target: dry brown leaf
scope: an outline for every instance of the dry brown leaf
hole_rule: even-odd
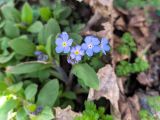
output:
[[[127,59],[130,57],[127,55],[121,54],[116,51],[118,50],[116,50],[119,45],[120,45],[122,41],[119,37],[118,38],[115,34],[113,39],[114,41],[113,42],[115,43],[111,44],[111,48],[113,48],[112,55],[112,63],[115,68],[116,63],[123,60]]]
[[[96,25],[99,21],[97,20],[104,19],[106,20],[99,22],[101,23],[97,25],[101,25],[100,24],[105,28],[101,30],[97,32],[96,31],[96,35],[101,37],[101,36],[109,38],[107,39],[112,39],[113,37],[112,38],[113,32],[113,22],[115,18],[116,16],[117,18],[117,14],[116,12],[113,8],[113,0],[85,0],[85,2],[89,4],[94,10],[94,14],[88,22],[83,32],[81,33],[85,34],[90,33],[94,33],[95,31],[89,29],[94,25]]]
[[[115,21],[115,25],[116,29],[119,29],[120,28],[124,30],[125,31],[126,31],[130,32],[135,39],[136,44],[138,49],[137,50],[137,55],[138,55],[142,52],[143,52],[147,45],[150,44],[150,38],[149,25],[147,21],[146,20],[145,10],[143,9],[135,8],[129,11],[127,11],[127,14],[123,12],[124,11],[118,9],[119,19],[118,19]],[[121,18],[125,18],[125,19],[127,18],[129,22],[127,23],[126,21],[125,25],[126,24],[124,28],[123,25],[123,19],[120,19]]]
[[[104,17],[108,17],[112,12],[113,6],[113,0],[87,0],[87,1],[92,8],[94,8],[95,12],[96,11]]]
[[[121,17],[119,17],[115,22],[115,26],[116,26],[118,30],[125,30],[126,28],[126,23],[125,23],[123,18]]]
[[[137,76],[137,80],[138,80],[140,84],[151,87],[151,82],[152,84],[153,80],[149,78],[151,77],[147,74],[143,72],[141,73]]]
[[[75,120],[73,119],[77,116],[80,116],[81,114],[74,112],[71,110],[71,106],[66,107],[68,108],[62,109],[59,107],[55,108],[55,120]]]
[[[149,56],[150,70],[149,68],[148,74],[149,78],[153,81],[153,85],[155,86],[159,86],[160,82],[160,50],[155,53]]]
[[[106,66],[100,69],[97,74],[100,81],[100,85],[98,90],[95,90],[91,88],[89,91],[88,99],[91,100],[96,100],[102,97],[106,97],[105,98],[110,100],[111,104],[112,104],[114,113],[113,113],[116,118],[116,120],[120,120],[120,116],[118,104],[119,96],[119,90],[117,82],[117,78],[115,74],[114,69],[110,66],[112,65],[106,65]]]
[[[120,111],[122,115],[122,120],[139,120],[139,117],[138,112],[136,108],[136,105],[134,104],[139,104],[134,102],[139,100],[135,99],[137,100],[131,100],[132,98],[127,99],[125,96],[121,95],[120,96],[119,105]],[[137,105],[138,110],[139,109],[139,105]]]
[[[118,85],[120,90],[120,92],[124,94],[125,93],[124,86],[125,82],[127,79],[127,77],[118,77],[117,80]]]

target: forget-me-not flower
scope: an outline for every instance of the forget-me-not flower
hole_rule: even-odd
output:
[[[100,47],[102,52],[104,52],[102,53],[106,55],[106,52],[110,51],[110,48],[108,40],[106,38],[102,38],[101,41]]]
[[[40,51],[35,51],[35,53],[33,53],[37,56],[37,60],[40,61],[44,61],[48,60],[48,55],[47,55]]]
[[[89,57],[93,56],[93,53],[97,53],[101,51],[100,50],[99,44],[100,42],[98,38],[93,36],[87,36],[84,41],[86,42],[82,44],[83,51],[84,49],[86,53]]]
[[[79,62],[82,58],[82,57],[84,54],[84,52],[81,46],[77,45],[78,46],[72,47],[71,51],[70,56],[69,55],[67,62],[68,60],[68,63],[74,64]]]
[[[72,44],[73,40],[71,39],[69,39],[69,35],[65,32],[62,32],[56,40],[56,46],[57,44],[56,51],[58,53],[63,53],[61,52],[65,53],[69,53],[70,51],[70,47]]]

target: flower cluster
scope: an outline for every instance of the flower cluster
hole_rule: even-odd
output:
[[[91,35],[90,36],[86,36],[84,40],[84,41],[85,42],[80,45],[72,46],[73,40],[74,39],[69,38],[69,36],[66,32],[62,32],[58,37],[55,42],[56,42],[56,49],[55,49],[57,53],[69,53],[68,59],[68,63],[73,64],[77,63],[81,61],[83,56],[86,54],[88,57],[92,57],[95,54],[101,52],[104,54],[110,50],[110,48],[108,40],[106,38],[102,38],[100,41],[99,38],[96,37]]]

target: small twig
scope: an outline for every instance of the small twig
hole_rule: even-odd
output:
[[[93,25],[97,23],[97,22],[101,17],[101,16],[98,12],[94,12],[96,13],[91,17],[86,26],[82,32],[82,34],[85,34],[86,31],[90,31],[89,30]]]

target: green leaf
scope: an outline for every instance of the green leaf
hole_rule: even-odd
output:
[[[116,74],[119,76],[127,76],[132,72],[130,71],[134,71],[133,70],[132,64],[126,61],[120,61],[120,62],[116,67]]]
[[[6,21],[5,24],[4,29],[6,36],[10,37],[11,38],[17,37],[21,34],[20,33],[19,29],[14,22],[10,21]]]
[[[62,98],[63,97],[70,99],[76,99],[76,94],[74,92],[70,91],[66,91],[62,94]]]
[[[39,0],[40,5],[45,6],[51,6],[51,5],[50,2],[51,4],[50,0]]]
[[[15,22],[19,22],[20,20],[20,12],[15,8],[11,6],[7,5],[3,5],[3,7],[1,9],[2,14],[6,20],[10,20]]]
[[[38,36],[39,44],[46,44],[46,42],[48,38],[48,37],[52,35],[52,36],[54,40],[59,32],[60,34],[60,27],[58,23],[55,19],[50,19],[47,23],[39,33]]]
[[[27,112],[32,112],[36,111],[37,106],[35,105],[37,104],[25,104],[25,106],[24,107]]]
[[[46,69],[50,67],[50,64],[48,64],[41,62],[36,62],[32,61],[34,62],[27,62],[18,64],[15,66],[11,66],[13,67],[8,68],[7,72],[15,74],[22,74],[35,72],[40,71]]]
[[[129,55],[131,54],[130,47],[129,49],[128,45],[124,44],[122,44],[118,46],[117,49],[117,50],[120,54]]]
[[[32,115],[31,120],[52,120],[54,117],[53,113],[51,108],[46,106],[40,114],[36,116],[33,116]]]
[[[4,64],[5,63],[9,61],[14,57],[15,53],[12,53],[6,56],[0,56],[0,63]]]
[[[31,7],[27,2],[23,5],[22,9],[21,18],[22,22],[29,24],[31,24],[33,20],[33,12]]]
[[[72,32],[76,33],[80,33],[81,31],[85,26],[85,24],[76,24],[71,27]]]
[[[9,90],[12,92],[16,93],[22,89],[23,85],[23,84],[24,83],[20,82],[16,84],[14,84],[8,87],[8,91]]]
[[[24,108],[19,108],[21,109],[18,109],[16,116],[16,120],[28,120],[26,110],[25,112]]]
[[[31,84],[28,86],[27,87],[24,92],[27,100],[32,100],[35,96],[36,95],[38,86],[35,84]]]
[[[28,31],[32,33],[36,33],[40,32],[43,27],[43,24],[39,21],[37,21],[31,25],[28,29]]]
[[[101,60],[100,61],[98,57],[93,57],[95,58],[92,58],[90,63],[89,64],[96,70],[97,70],[104,66],[104,64]]]
[[[3,92],[4,92],[4,91],[7,87],[6,83],[0,79],[0,93]]]
[[[58,20],[63,20],[70,16],[71,12],[71,8],[69,7],[64,6],[61,4],[56,4],[54,7],[53,12],[54,18],[56,18]]]
[[[24,38],[17,38],[11,41],[9,42],[11,43],[9,43],[11,47],[16,53],[26,56],[34,56],[34,53],[36,48],[34,44],[33,45],[32,41],[29,40]]]
[[[48,21],[50,18],[52,14],[50,8],[48,7],[44,7],[40,8],[40,15],[42,20],[44,21]]]
[[[1,107],[0,105],[0,120],[7,120],[8,116],[8,112],[13,109],[17,106],[17,101],[15,100],[13,100],[9,99],[11,100],[6,100],[4,103],[4,105],[3,103]],[[1,102],[2,98],[2,96],[0,99]],[[6,99],[7,99],[7,98],[6,97]]]
[[[93,68],[88,65],[89,64],[83,63],[85,64],[78,64],[74,66],[73,65],[72,72],[75,76],[76,76],[81,80],[83,80],[83,84],[84,82],[86,86],[96,89],[98,89],[99,85],[99,80],[96,74],[96,73]]]
[[[52,56],[52,36],[50,36],[47,40],[46,47],[45,48],[48,55],[51,60]]]
[[[27,77],[34,78],[38,78],[41,82],[49,78],[51,69],[46,69],[39,71],[28,74],[27,73]]]
[[[63,10],[60,15],[60,19],[63,20],[61,19],[65,19],[70,16],[70,15],[72,11],[70,7],[65,7],[63,6],[62,10],[63,8]]]
[[[60,20],[59,23],[60,25],[65,26],[69,26],[69,21],[67,20]]]
[[[58,80],[56,79],[52,80],[49,81],[49,82],[44,85],[44,86],[40,91],[38,95],[38,98],[37,103],[42,106],[48,106],[52,107],[54,104],[58,96],[59,86]]]
[[[82,36],[77,33],[71,33],[69,34],[72,39],[73,39],[76,44],[81,44],[83,38],[82,37]]]

